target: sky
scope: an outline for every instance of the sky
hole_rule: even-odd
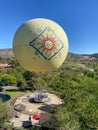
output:
[[[98,53],[98,0],[0,0],[0,49],[11,48],[12,48],[13,44],[13,38],[16,31],[23,23],[31,19],[38,18],[45,18],[50,19],[56,22],[63,28],[66,33],[68,38],[69,48],[69,52],[80,54],[89,54]]]

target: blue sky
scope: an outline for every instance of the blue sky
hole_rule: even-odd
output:
[[[13,38],[16,31],[21,24],[30,19],[37,18],[45,18],[53,20],[59,24],[65,31],[68,37],[69,43],[69,52],[71,52],[81,54],[87,54],[98,53],[98,0],[0,0],[0,49],[7,48],[12,48]]]

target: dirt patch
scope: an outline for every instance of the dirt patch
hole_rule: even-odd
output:
[[[60,98],[58,98],[55,94],[47,93],[49,92],[46,93],[48,97],[48,100],[46,102],[42,103],[36,103],[32,101],[31,103],[31,101],[35,96],[36,95],[39,93],[36,91],[32,93],[30,92],[31,93],[26,93],[26,94],[18,98],[17,99],[14,105],[21,104],[25,105],[26,107],[26,109],[22,112],[29,115],[30,114],[40,113],[47,112],[52,108],[58,105],[62,104],[62,102]]]
[[[20,114],[19,118],[12,117],[14,118],[11,119],[11,123],[12,123],[14,119],[15,123],[14,126],[21,127],[25,126],[23,125],[29,126],[30,123],[31,123],[31,126],[32,125],[41,124],[39,125],[43,126],[43,124],[47,121],[51,119],[52,116],[53,115],[48,112],[52,109],[50,108],[52,108],[61,104],[62,104],[62,103],[61,99],[56,96],[55,94],[49,93],[48,92],[44,94],[47,94],[48,98],[48,100],[46,102],[42,103],[37,103],[30,101],[39,93],[36,91],[32,93],[31,92],[27,93],[26,93],[22,96],[18,98],[17,99],[14,105],[15,106],[19,104],[22,104],[26,106],[26,109],[20,113]],[[39,120],[34,120],[33,117],[35,114],[38,114],[38,112],[41,116]],[[32,116],[31,121],[31,122],[29,120],[29,116],[31,115]]]

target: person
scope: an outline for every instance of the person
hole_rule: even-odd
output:
[[[33,116],[29,115],[29,121],[31,121],[31,117]]]
[[[15,121],[15,120],[12,120],[12,124],[14,127]]]
[[[19,118],[20,113],[18,111],[15,117],[18,118]]]

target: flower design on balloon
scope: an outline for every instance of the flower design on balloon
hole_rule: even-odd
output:
[[[29,42],[29,45],[35,49],[41,56],[43,56],[44,59],[48,60],[52,59],[55,55],[59,53],[60,51],[64,46],[63,42],[61,41],[59,37],[55,34],[53,30],[48,27],[47,27],[39,33],[34,39],[33,37],[33,40]]]
[[[46,36],[48,37],[43,38],[41,48],[43,48],[43,50],[52,51],[56,49],[56,42],[55,38],[50,37]]]

